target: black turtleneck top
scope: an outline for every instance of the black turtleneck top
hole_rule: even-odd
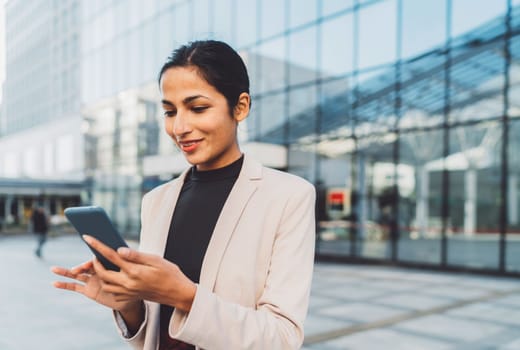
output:
[[[178,265],[182,272],[195,283],[199,282],[200,275],[203,259],[218,218],[230,192],[240,172],[243,162],[243,156],[236,161],[226,167],[207,171],[197,171],[195,165],[187,174],[173,214],[164,255],[164,258]],[[168,336],[168,325],[173,311],[173,307],[161,304],[161,344],[160,349],[194,349],[194,347],[186,347],[187,343],[182,345]]]

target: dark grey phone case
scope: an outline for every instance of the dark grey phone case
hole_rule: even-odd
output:
[[[103,208],[96,206],[84,206],[80,207],[70,207],[65,209],[64,213],[67,218],[80,235],[87,234],[97,239],[113,249],[116,250],[120,247],[127,247],[126,243],[114,226]],[[94,249],[89,246],[91,250],[107,270],[119,271],[119,267],[115,265]]]

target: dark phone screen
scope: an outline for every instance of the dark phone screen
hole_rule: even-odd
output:
[[[113,249],[116,250],[120,247],[126,247],[128,246],[114,226],[103,208],[95,206],[85,206],[81,207],[71,207],[66,209],[64,213],[67,218],[80,235],[87,234],[97,239]],[[107,270],[119,271],[119,268],[94,249],[89,246],[91,250]]]

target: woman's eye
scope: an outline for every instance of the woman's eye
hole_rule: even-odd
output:
[[[177,111],[165,111],[164,114],[166,117],[171,117],[175,116],[176,112]]]
[[[198,107],[193,107],[192,110],[196,113],[202,113],[204,111],[209,107],[206,106],[196,106]]]

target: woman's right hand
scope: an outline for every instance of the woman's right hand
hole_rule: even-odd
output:
[[[82,294],[98,303],[115,310],[123,312],[127,312],[133,310],[140,310],[142,301],[127,296],[104,292],[102,286],[102,282],[95,272],[92,259],[88,261],[71,269],[60,267],[52,267],[51,271],[57,275],[69,278],[75,280],[75,282],[56,281],[53,285],[57,288],[76,292]]]

